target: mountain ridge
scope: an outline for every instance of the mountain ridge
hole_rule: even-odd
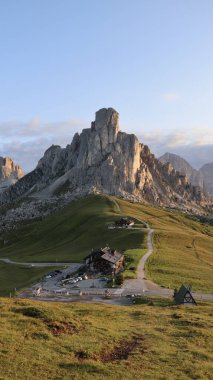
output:
[[[22,169],[19,165],[15,164],[13,160],[9,157],[0,157],[0,192],[5,190],[8,187],[14,184],[21,178],[25,175]]]
[[[183,174],[187,176],[188,180],[189,179],[193,186],[200,186],[203,191],[208,192],[213,196],[213,163],[208,163],[202,166],[199,170],[195,169],[182,157],[176,154],[168,152],[165,153],[165,154],[160,157],[159,156],[159,161],[163,163],[163,164],[170,163],[176,171],[178,171]]]
[[[142,201],[162,206],[166,205],[191,208],[210,206],[212,201],[203,193],[199,187],[193,187],[187,177],[179,173],[169,164],[162,164],[150,151],[147,145],[141,144],[134,134],[128,134],[120,130],[118,112],[111,108],[103,108],[96,112],[96,116],[90,127],[82,130],[81,134],[76,133],[71,143],[64,148],[54,145],[47,149],[43,156],[39,161],[37,167],[8,189],[1,195],[1,202],[5,203],[27,195],[34,195],[42,197],[48,197],[54,195],[62,187],[66,187],[74,194],[82,196],[93,192],[109,194],[135,201]]]

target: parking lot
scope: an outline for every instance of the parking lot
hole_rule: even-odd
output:
[[[80,290],[96,288],[102,288],[106,287],[107,279],[106,277],[90,278],[85,274],[80,276],[81,275],[76,274],[76,267],[74,271],[69,268],[65,268],[67,269],[58,270],[51,272],[43,278],[41,282],[36,285],[44,290],[51,291],[59,291],[79,289]]]

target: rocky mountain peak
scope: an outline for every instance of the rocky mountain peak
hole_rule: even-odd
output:
[[[109,194],[136,201],[142,201],[160,205],[171,205],[181,207],[198,207],[208,205],[213,201],[206,198],[202,191],[195,189],[188,181],[186,176],[175,171],[172,165],[159,162],[146,145],[140,143],[135,135],[122,132],[119,127],[119,114],[112,108],[103,108],[96,112],[95,119],[91,124],[91,128],[83,129],[82,134],[75,134],[71,143],[62,149],[58,146],[52,146],[47,150],[34,171],[23,178],[14,186],[2,195],[1,201],[5,202],[34,193],[43,197],[49,197],[65,189],[75,196],[82,196],[94,192]]]
[[[97,131],[103,129],[107,127],[108,129],[111,128],[115,130],[117,133],[119,130],[119,113],[112,108],[103,108],[96,112],[95,116],[95,120],[96,121],[92,122],[92,128],[93,128]]]
[[[2,191],[9,186],[17,182],[20,178],[24,176],[24,173],[21,167],[13,162],[13,160],[9,157],[0,157],[0,191]]]
[[[198,170],[194,169],[185,159],[173,153],[166,152],[163,156],[162,155],[159,159],[160,162],[164,164],[168,163],[171,164],[174,169],[181,174],[185,175],[189,181],[194,186],[199,187],[206,192],[209,192],[213,197],[213,163],[208,163]]]
[[[204,165],[200,168],[199,173],[203,176],[204,180],[204,189],[209,192],[212,196],[213,198],[213,161],[212,163],[208,163]]]

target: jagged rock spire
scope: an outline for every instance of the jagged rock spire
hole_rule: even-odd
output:
[[[140,143],[135,135],[119,131],[119,113],[112,108],[103,108],[96,112],[95,120],[88,129],[84,129],[80,135],[75,135],[72,143],[63,149],[57,146],[47,150],[36,169],[23,178],[7,192],[3,194],[2,201],[10,200],[29,192],[43,192],[45,196],[53,194],[65,186],[74,194],[86,195],[91,192],[100,192],[130,199],[149,202],[160,205],[180,205],[185,204],[190,207],[209,204],[209,200],[205,198],[202,192],[198,192],[186,181],[186,177],[160,163],[150,151],[148,147]]]
[[[22,177],[23,177],[24,173],[20,166],[14,163],[12,159],[9,157],[0,157],[0,191],[1,191],[11,185],[16,183],[16,181]]]
[[[112,108],[103,108],[96,112],[95,117],[95,122],[93,122],[93,126],[95,130],[98,130],[103,128],[107,126],[110,126],[116,130],[117,133],[119,130],[119,113],[115,110]]]

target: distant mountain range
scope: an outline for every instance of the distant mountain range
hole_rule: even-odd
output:
[[[205,192],[209,192],[213,197],[213,161],[212,163],[208,163],[204,165],[198,170],[194,169],[186,160],[179,156],[175,154],[166,152],[163,156],[161,156],[158,160],[164,164],[167,163],[171,163],[174,169],[182,174],[186,175],[187,177],[191,182],[193,186],[200,186]]]
[[[76,133],[71,144],[65,148],[55,145],[51,146],[45,153],[34,170],[22,178],[15,184],[7,189],[0,195],[1,203],[9,202],[28,195],[47,198],[62,192],[69,192],[77,196],[83,196],[90,193],[102,193],[109,194],[135,201],[141,201],[151,203],[156,205],[178,207],[182,209],[196,210],[202,207],[212,208],[212,199],[203,193],[200,187],[191,185],[188,175],[177,172],[171,164],[161,162],[152,154],[147,146],[140,143],[135,135],[121,132],[119,125],[119,114],[112,108],[104,108],[96,112],[95,121],[91,123],[91,127],[83,130],[81,134]]]
[[[13,162],[13,160],[9,157],[0,157],[0,192],[3,191],[10,186],[14,184],[21,178],[25,175],[21,167]]]

